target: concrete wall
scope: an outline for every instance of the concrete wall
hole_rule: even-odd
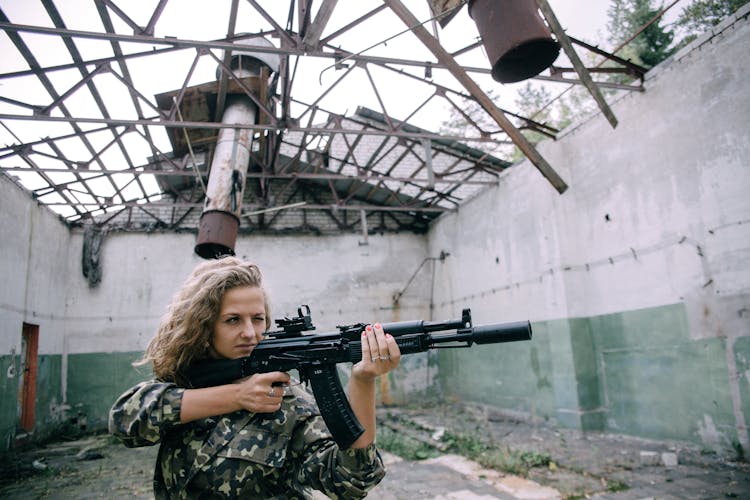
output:
[[[139,357],[152,335],[171,297],[201,258],[194,256],[195,234],[156,234],[117,233],[107,236],[103,248],[101,285],[91,290],[81,274],[79,261],[70,260],[68,274],[72,277],[68,289],[64,352],[67,360],[67,400],[74,412],[88,415],[89,426],[101,427],[114,397],[139,380],[149,377],[147,369],[134,370],[130,364]],[[413,235],[369,236],[367,245],[362,245],[357,234],[335,237],[240,237],[235,249],[238,256],[256,262],[261,268],[271,299],[273,318],[296,315],[299,305],[308,304],[318,332],[334,331],[337,325],[371,321],[392,321],[401,313],[407,319],[424,317],[428,312],[421,300],[427,277],[419,275],[397,309],[390,307],[392,295],[406,284],[406,278],[417,269],[426,250],[426,239]],[[72,248],[81,249],[83,237],[77,233],[71,238]],[[417,389],[420,381],[416,380],[408,388]]]
[[[37,389],[36,419],[41,429],[50,429],[59,419],[61,410],[60,383],[60,341],[64,330],[63,319],[65,307],[65,286],[68,277],[63,263],[70,257],[69,250],[70,234],[65,225],[47,209],[38,205],[22,190],[9,179],[3,176],[0,181],[0,233],[2,237],[0,271],[0,378],[0,446],[7,447],[11,445],[20,413],[20,393],[24,367],[22,334],[24,322],[39,327],[39,357]]]
[[[92,289],[82,273],[83,231],[70,230],[46,208],[38,206],[27,193],[5,176],[0,176],[0,199],[4,200],[0,216],[0,228],[4,235],[0,265],[6,286],[2,287],[0,305],[0,398],[5,401],[0,412],[0,436],[4,449],[13,446],[14,440],[27,434],[18,430],[20,391],[23,369],[22,323],[39,324],[40,340],[35,427],[31,437],[38,440],[71,427],[98,429],[105,427],[108,409],[118,394],[151,374],[147,368],[136,369],[131,365],[143,352],[171,298],[195,265],[202,260],[193,253],[195,234],[150,233],[110,233],[105,237],[101,252],[102,281]],[[423,318],[430,312],[423,300],[430,282],[430,274],[419,272],[395,308],[392,298],[420,266],[426,252],[426,238],[410,234],[370,235],[365,243],[357,234],[332,237],[240,237],[236,247],[237,255],[260,264],[271,296],[273,318],[295,315],[299,305],[309,304],[318,332],[333,331],[338,324]],[[418,355],[405,363],[399,391],[418,392],[426,387],[423,378],[409,380],[409,364],[420,363]]]
[[[524,345],[504,345],[489,349],[440,353],[441,380],[449,394],[555,420],[568,426],[630,433],[647,437],[690,439],[718,448],[747,447],[750,400],[750,196],[750,80],[748,7],[741,12],[648,74],[645,93],[630,93],[612,104],[620,124],[613,130],[601,114],[567,129],[557,141],[540,144],[541,153],[571,186],[567,192],[559,196],[528,162],[513,168],[498,184],[435,225],[429,236],[430,252],[449,251],[452,255],[438,270],[437,313],[452,314],[471,303],[477,319],[488,321],[532,319],[536,338]]]
[[[380,387],[382,397],[400,403],[432,395],[470,400],[584,429],[607,430],[660,438],[690,439],[720,449],[747,445],[747,423],[750,419],[750,203],[746,194],[750,185],[750,65],[746,64],[750,30],[745,18],[729,22],[647,75],[646,92],[629,94],[612,104],[620,123],[615,130],[599,115],[569,128],[558,141],[541,144],[541,152],[572,187],[560,196],[528,162],[508,170],[499,183],[436,224],[427,237],[405,234],[370,236],[364,246],[359,235],[275,237],[241,236],[236,253],[261,265],[272,297],[274,316],[294,314],[299,304],[310,304],[319,332],[347,322],[458,318],[463,307],[472,307],[475,324],[531,319],[535,338],[531,341],[406,357],[403,368]],[[40,325],[40,347],[35,440],[66,424],[102,428],[109,406],[118,393],[149,374],[129,365],[141,354],[171,296],[199,259],[193,255],[194,235],[162,233],[110,233],[102,246],[102,283],[91,289],[81,272],[82,232],[69,229],[7,178],[0,176],[0,219],[3,286],[0,293],[0,440],[7,449],[17,435],[23,322]],[[391,298],[420,269],[396,308]],[[433,260],[443,252],[451,253],[445,260]]]

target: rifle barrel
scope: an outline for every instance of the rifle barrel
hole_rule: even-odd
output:
[[[473,341],[478,344],[483,344],[509,342],[528,340],[532,339],[532,333],[531,326],[529,321],[514,322],[495,324],[481,325],[473,327],[471,337]]]

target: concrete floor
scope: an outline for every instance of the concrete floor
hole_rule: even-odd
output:
[[[156,447],[129,449],[114,442],[107,436],[94,436],[72,441],[52,443],[45,447],[17,454],[15,462],[21,469],[15,478],[0,477],[0,498],[24,500],[41,498],[58,499],[125,498],[148,500],[154,499],[151,490],[152,469],[156,456]],[[367,497],[388,500],[441,499],[505,499],[526,498],[542,499],[561,498],[556,490],[540,486],[520,478],[500,477],[484,476],[480,466],[459,456],[449,455],[426,461],[405,461],[384,451],[383,455],[388,471],[386,478]],[[487,481],[490,477],[498,482]]]
[[[648,440],[609,434],[585,434],[501,418],[482,408],[466,406],[454,406],[442,410],[438,408],[409,410],[391,408],[380,411],[380,423],[409,420],[422,429],[446,429],[455,432],[480,429],[482,436],[491,439],[498,436],[502,446],[548,453],[552,459],[551,465],[532,468],[525,478],[484,468],[476,462],[449,451],[427,460],[411,461],[383,452],[388,472],[383,482],[370,492],[369,498],[388,500],[449,499],[538,499],[589,498],[618,500],[633,499],[702,499],[750,498],[750,464],[712,453],[690,444]],[[119,498],[152,499],[151,480],[156,448],[127,449],[106,434],[50,443],[46,446],[6,455],[0,461],[0,498],[19,499],[49,498],[54,499]],[[671,458],[677,458],[678,464],[670,463]]]

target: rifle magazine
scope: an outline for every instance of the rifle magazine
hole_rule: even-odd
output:
[[[337,444],[343,449],[347,449],[364,433],[364,429],[359,422],[353,412],[342,387],[335,363],[310,367],[306,376],[310,382],[315,398],[323,419]]]

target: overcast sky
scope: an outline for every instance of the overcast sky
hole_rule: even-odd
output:
[[[433,87],[371,64],[368,74],[361,69],[351,72],[320,104],[322,109],[350,116],[359,105],[379,111],[385,108],[390,116],[436,132],[448,115],[449,104],[442,98],[432,99]],[[128,69],[138,91],[152,102],[155,95],[216,80],[217,62],[212,58],[189,49],[162,55],[128,60]],[[407,27],[388,8],[331,43],[353,53],[364,51],[369,55],[420,61],[436,61],[434,57],[410,31],[384,44],[377,43],[404,31]],[[173,37],[194,40],[222,39],[226,36],[231,2],[227,0],[173,0],[168,3],[156,26],[156,38]],[[608,0],[548,0],[567,34],[611,51],[606,35]],[[310,104],[347,72],[328,69],[333,62],[330,58],[303,57],[299,60],[292,97]],[[54,100],[35,76],[0,79],[0,95],[7,101],[0,101],[0,113],[29,116],[31,111],[13,100],[45,107]],[[0,146],[71,134],[71,124],[50,121],[4,120],[0,133]],[[129,120],[137,117],[128,88],[111,74],[105,73],[93,77],[111,118]],[[93,0],[56,0],[55,3],[68,29],[103,32],[102,23]],[[43,68],[73,62],[59,35],[21,33],[22,38]],[[447,27],[437,32],[442,44],[450,52],[469,46],[479,38],[476,27],[465,6]],[[14,24],[54,26],[39,0],[0,0],[2,10]],[[382,0],[345,0],[339,2],[324,34],[329,34],[382,4]],[[526,83],[501,85],[486,75],[472,72],[472,76],[484,91],[494,91],[499,107],[514,111],[517,87]],[[83,86],[65,98],[65,105],[74,117],[103,117],[87,89]],[[0,32],[0,73],[28,70],[28,66],[6,34]],[[235,33],[255,33],[271,28],[248,3],[241,0]],[[140,26],[146,26],[159,0],[115,1],[116,5]],[[77,38],[74,42],[84,60],[112,57],[112,47],[108,41]],[[47,73],[57,93],[62,95],[82,81],[77,68]],[[135,165],[143,165],[152,152],[146,142],[131,132],[122,138]],[[490,63],[481,49],[458,56],[458,62],[464,66],[490,69]],[[282,26],[289,10],[289,2],[277,0],[258,0]],[[92,156],[76,140],[59,143],[69,159],[86,162]],[[402,0],[420,21],[427,21],[431,15],[425,0]],[[119,169],[128,167],[114,148],[108,148],[101,156],[110,169]],[[447,71],[434,71],[433,82],[466,93]],[[146,51],[166,45],[121,42],[123,53]],[[160,149],[167,151],[172,148],[162,127],[149,127]],[[89,136],[97,151],[113,140],[111,134],[99,133]],[[111,12],[116,32],[131,35],[134,29]],[[45,185],[34,173],[20,174],[29,189]],[[65,168],[60,161],[36,155],[35,159],[42,167]],[[565,90],[568,84],[545,84],[553,95]],[[15,166],[21,162],[17,156],[8,156],[2,163]],[[671,10],[673,15],[692,0],[682,0]],[[422,77],[425,70],[407,67],[406,71]],[[197,60],[197,66],[190,81],[185,81],[191,66]],[[562,53],[556,64],[569,67]],[[154,110],[144,105],[146,116],[155,116]],[[84,129],[99,128],[101,124],[83,124]],[[52,116],[62,116],[60,108],[53,108]],[[115,72],[121,71],[118,65],[112,65]],[[300,124],[306,126],[309,115]]]
[[[348,77],[320,104],[324,109],[350,114],[360,105],[380,111],[382,100],[391,115],[400,120],[409,117],[413,109],[435,90],[410,80],[397,81],[393,73],[370,65],[379,97],[365,72],[359,71]],[[334,44],[352,52],[364,51],[369,55],[428,61],[436,59],[412,33],[405,33],[385,44],[377,44],[403,31],[407,28],[388,8],[355,29],[334,40]],[[230,0],[173,0],[168,3],[157,24],[155,36],[161,38],[169,36],[197,40],[219,39],[226,36]],[[127,64],[139,92],[148,97],[181,88],[197,54],[194,50],[186,50],[166,56],[132,59]],[[567,34],[611,51],[606,35],[607,13],[611,0],[548,0]],[[332,59],[305,57],[299,61],[292,96],[309,104],[341,77],[343,71],[330,70]],[[55,2],[67,27],[75,30],[102,31],[102,24],[92,0],[67,0]],[[43,67],[72,62],[59,36],[23,33],[22,37]],[[449,52],[460,49],[478,40],[478,31],[464,6],[450,24],[437,32],[441,42]],[[49,93],[32,77],[0,80],[0,96],[41,105],[50,101]],[[0,0],[3,10],[13,23],[52,26],[49,18],[39,0]],[[102,91],[114,117],[129,119],[135,118],[127,90],[109,74],[96,76],[97,87]],[[324,34],[330,33],[381,4],[381,0],[339,1]],[[501,85],[488,76],[474,73],[473,77],[485,91],[493,91],[500,107],[515,112],[516,89],[529,82]],[[24,70],[28,67],[6,34],[0,32],[0,73]],[[442,102],[420,111],[409,119],[415,125],[436,131],[441,121],[447,118],[448,105]],[[146,25],[159,0],[116,1],[137,24]],[[240,2],[236,33],[257,31],[270,28],[246,2]],[[111,44],[105,41],[76,38],[75,42],[85,60],[112,56]],[[216,61],[204,55],[187,85],[204,83],[215,79]],[[76,69],[51,73],[50,78],[61,95],[82,77]],[[481,49],[457,57],[461,65],[489,69],[490,63]],[[260,5],[271,13],[278,22],[286,18],[290,3],[278,0],[259,0]],[[429,20],[430,14],[426,0],[403,0],[419,20]],[[464,91],[446,71],[435,71],[434,81],[460,91]],[[94,104],[83,92],[78,92],[65,100],[71,107]],[[132,34],[132,28],[115,15],[110,14],[118,33]],[[122,43],[125,53],[148,50],[152,44]],[[565,90],[567,84],[544,84],[536,80],[534,84],[543,85],[554,95]],[[16,106],[0,102],[0,112],[28,113]],[[70,130],[63,124],[49,124],[49,135],[55,135],[55,129]],[[673,15],[692,0],[682,0],[670,11]],[[556,65],[570,66],[562,51]],[[4,130],[0,130],[0,142],[10,143]],[[579,48],[579,56],[592,54]],[[124,105],[119,116],[118,103]]]
[[[157,25],[155,37],[174,36],[188,39],[207,40],[225,37],[230,1],[224,0],[211,2],[211,8],[202,0],[173,0],[168,3]],[[564,28],[572,35],[592,43],[605,42],[606,13],[610,0],[549,0]],[[154,58],[150,66],[146,60],[129,61],[133,75],[142,71],[154,76],[136,82],[147,96],[180,87],[194,56],[193,51],[184,51],[178,57],[171,56],[169,61]],[[404,30],[406,26],[386,9],[357,30],[336,40],[341,47],[353,52],[361,51]],[[91,0],[67,0],[56,3],[68,28],[91,31],[102,31],[101,22]],[[366,54],[421,60],[435,59],[412,34],[406,33],[388,43],[369,48]],[[42,66],[50,66],[71,61],[59,37],[24,33],[23,37]],[[439,37],[448,50],[456,50],[473,42],[479,36],[465,6],[445,29],[439,30]],[[33,0],[0,0],[4,12],[14,23],[51,26],[51,22],[40,2]],[[332,63],[330,59],[306,61],[308,85],[296,89],[295,97],[312,99],[322,86],[339,78],[335,71],[327,71],[321,76],[321,71]],[[339,1],[328,26],[328,32],[344,25],[359,15],[381,4],[380,0]],[[5,34],[0,34],[0,68],[1,72],[25,70],[27,66]],[[147,23],[157,1],[140,0],[136,2],[115,2],[135,21],[143,25]],[[77,38],[75,43],[85,59],[111,56],[110,43]],[[254,32],[267,26],[260,26],[259,17],[245,2],[241,2],[236,32]],[[203,58],[191,83],[208,81],[214,77],[216,63],[207,58]],[[278,19],[285,19],[290,3],[275,0],[259,2]],[[430,18],[427,3],[423,0],[404,0],[420,21]],[[458,60],[461,64],[490,67],[486,58],[479,50]],[[74,84],[81,74],[71,70],[67,76],[60,72],[52,76],[59,88]],[[26,96],[39,91],[42,101],[49,98],[44,90],[25,81],[17,89]],[[362,83],[361,79],[352,78],[349,91],[338,92],[337,100],[348,94],[357,100]],[[513,95],[512,86],[503,88],[487,79],[485,85],[498,87],[498,95]],[[132,29],[112,15],[117,31],[123,33],[132,33]],[[142,51],[148,45],[122,43],[124,51]],[[14,81],[1,82],[6,88],[3,94],[12,98]],[[370,96],[366,105],[373,104]]]

